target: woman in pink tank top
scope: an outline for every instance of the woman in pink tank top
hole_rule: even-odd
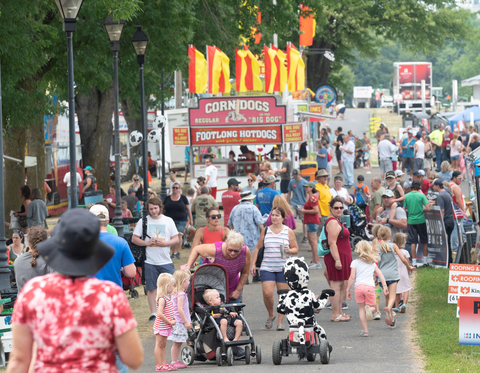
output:
[[[229,295],[230,301],[237,302],[241,302],[241,293],[248,277],[251,260],[251,256],[250,251],[247,246],[243,244],[243,236],[235,231],[231,231],[228,236],[226,242],[218,242],[211,244],[205,244],[192,247],[189,259],[184,268],[189,269],[193,267],[195,261],[199,255],[207,258],[210,262],[221,265],[226,269],[228,275],[229,287]]]

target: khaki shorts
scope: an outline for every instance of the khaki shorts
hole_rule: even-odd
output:
[[[291,205],[293,212],[295,218],[301,220],[303,223],[304,217],[304,215],[298,210],[303,209],[304,206],[300,205],[299,206],[295,205]]]

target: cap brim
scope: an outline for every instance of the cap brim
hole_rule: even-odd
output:
[[[114,255],[115,251],[113,247],[104,242],[100,238],[96,243],[93,256],[83,259],[77,259],[67,256],[61,249],[61,247],[66,244],[62,244],[53,238],[52,238],[38,244],[37,248],[40,254],[44,259],[49,267],[61,274],[74,277],[89,276],[95,275],[99,270],[103,268]]]
[[[248,196],[240,199],[239,201],[241,202],[242,201],[251,200],[255,199],[256,196],[254,195],[250,196]]]

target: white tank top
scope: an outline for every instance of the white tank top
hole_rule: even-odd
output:
[[[416,143],[417,147],[417,151],[415,157],[415,158],[419,158],[424,159],[425,155],[425,144],[421,141],[417,141]]]

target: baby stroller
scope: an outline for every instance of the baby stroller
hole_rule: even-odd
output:
[[[194,361],[205,361],[209,360],[216,361],[218,366],[221,366],[225,360],[229,366],[232,366],[235,358],[234,353],[238,346],[245,346],[245,363],[249,364],[252,357],[256,359],[257,364],[261,364],[261,351],[260,346],[255,344],[251,331],[243,315],[242,310],[245,304],[241,303],[237,303],[226,305],[228,302],[228,276],[224,267],[220,265],[211,263],[200,266],[193,274],[188,290],[188,296],[190,304],[192,325],[194,332],[190,337],[191,344],[182,348],[181,355],[182,362],[187,365],[192,365]],[[237,341],[225,342],[220,329],[212,315],[212,311],[218,313],[219,307],[226,307],[231,310],[238,313],[238,318],[242,320],[248,339],[242,339]],[[203,292],[208,289],[217,289],[223,302],[221,306],[207,306],[203,298]],[[233,330],[227,329],[227,334],[230,336]]]
[[[364,211],[360,207],[356,205],[355,196],[352,194],[350,194],[354,202],[349,206],[348,210],[344,210],[344,216],[347,212],[351,219],[351,223],[349,228],[350,236],[350,241],[352,250],[354,250],[357,243],[363,240],[369,240],[369,239],[366,233],[367,221],[367,217]]]

